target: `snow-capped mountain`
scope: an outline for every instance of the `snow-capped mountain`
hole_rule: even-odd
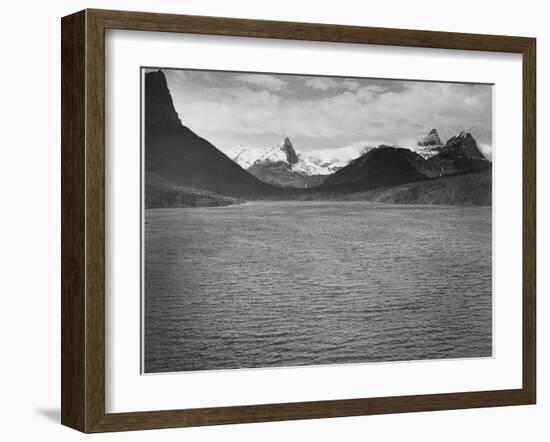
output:
[[[231,148],[223,150],[223,153],[232,160],[246,170],[254,162],[257,157],[259,150],[248,146],[243,144],[239,144]]]
[[[253,165],[263,165],[280,162],[286,163],[292,167],[298,164],[301,159],[294,149],[290,140],[287,136],[281,143],[268,149],[254,161]]]
[[[242,167],[242,168],[247,169],[252,165],[257,158],[258,154],[257,150],[241,144],[236,146],[232,149],[226,152],[226,155],[230,157],[234,161]]]
[[[451,138],[442,146],[437,133],[434,129],[429,135],[429,139],[424,147],[432,147],[435,152],[430,151],[430,158],[422,157],[419,153],[407,148],[387,145],[381,145],[353,161],[349,165],[326,178],[320,188],[329,190],[331,186],[339,186],[340,190],[347,186],[362,190],[367,190],[382,187],[393,186],[449,176],[484,172],[491,169],[491,162],[485,158],[479,149],[476,141],[470,133],[462,132]],[[447,189],[448,195],[439,194],[442,201],[453,200],[469,201],[468,195],[458,196],[452,187]],[[478,178],[472,178],[473,182],[477,182]],[[486,191],[482,191],[482,195],[487,195]],[[436,187],[442,184],[441,181]]]
[[[439,135],[437,129],[431,129],[427,135],[418,141],[416,146],[409,149],[421,155],[425,159],[430,159],[441,153],[449,152],[450,146],[460,146],[461,154],[470,157],[485,159],[487,158],[480,152],[478,144],[472,135],[463,131],[449,139],[444,144]]]
[[[448,163],[454,159],[454,150],[460,151],[461,155],[476,159],[484,159],[478,150],[475,140],[468,134],[462,133],[443,144],[436,128],[431,129],[428,134],[411,147],[372,142],[356,143],[340,148],[313,151],[306,154],[298,153],[289,138],[285,137],[282,142],[272,147],[265,149],[252,148],[241,145],[237,146],[226,153],[230,158],[257,178],[264,182],[285,187],[296,187],[300,188],[317,186],[324,182],[326,178],[344,168],[357,159],[376,149],[389,148],[406,150],[417,154],[424,160],[430,160],[423,166],[427,175],[440,174],[447,170],[463,170],[462,166]],[[465,165],[466,170],[471,170],[470,165]],[[484,162],[480,167],[486,167]]]
[[[344,167],[350,162],[342,159],[334,158],[325,160],[321,158],[313,156],[303,156],[309,163],[313,164],[318,172],[317,173],[321,175],[326,175],[331,174]]]
[[[417,146],[410,150],[415,151],[425,159],[428,159],[438,154],[443,146],[443,144],[439,136],[437,129],[434,128],[424,137],[417,142]]]
[[[345,166],[349,161],[335,157],[307,155],[296,152],[292,143],[286,136],[281,143],[266,149],[260,149],[239,145],[225,152],[227,156],[261,180],[268,183],[286,187],[309,187],[320,184],[324,178]]]
[[[269,166],[278,163],[286,166],[286,168],[294,172],[308,176],[315,175],[328,175],[347,165],[348,161],[332,158],[329,159],[318,157],[314,155],[304,155],[296,152],[289,138],[286,136],[282,142],[272,147],[263,150],[242,145],[236,146],[230,150],[226,151],[226,155],[245,169],[249,169],[252,167],[258,167]]]
[[[310,187],[321,184],[327,176],[332,174],[346,166],[353,160],[373,149],[377,146],[358,142],[340,148],[316,150],[303,154],[296,151],[288,136],[281,143],[266,149],[255,148],[243,145],[238,145],[225,151],[226,155],[253,175],[265,182],[286,187]]]
[[[437,146],[442,145],[442,143],[438,133],[437,129],[434,128],[429,132],[427,136],[426,136],[417,142],[418,146]]]

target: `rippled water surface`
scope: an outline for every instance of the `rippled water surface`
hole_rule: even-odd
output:
[[[358,202],[255,202],[242,205],[214,208],[145,210],[144,295],[144,372],[224,369],[447,358],[486,357],[492,354],[491,245],[491,208],[380,205]]]

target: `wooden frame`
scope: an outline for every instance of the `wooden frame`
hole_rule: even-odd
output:
[[[96,432],[332,417],[527,404],[536,403],[536,310],[535,302],[536,264],[536,71],[536,40],[532,38],[285,22],[98,10],[85,10],[62,18],[62,360],[62,424],[86,432]],[[105,138],[105,78],[105,29],[119,29],[287,39],[519,53],[523,55],[523,385],[520,389],[406,396],[197,409],[105,414],[105,279],[104,262],[105,240],[105,174],[104,170]]]

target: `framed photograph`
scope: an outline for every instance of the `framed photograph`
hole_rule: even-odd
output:
[[[535,282],[536,169],[535,38],[98,10],[87,10],[62,18],[62,423],[84,433],[530,404],[536,401]]]

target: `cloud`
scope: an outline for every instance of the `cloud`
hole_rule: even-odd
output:
[[[488,159],[492,161],[492,153],[493,149],[491,144],[482,143],[478,143],[478,146],[482,154]]]
[[[171,79],[171,80],[175,82],[182,83],[188,80],[189,76],[187,72],[182,70],[165,70],[164,72],[166,77]]]
[[[274,91],[280,91],[286,88],[287,84],[285,81],[271,75],[261,74],[239,74],[234,76],[234,80],[250,84],[268,89]]]
[[[360,85],[358,81],[351,79],[338,79],[323,77],[312,77],[305,80],[305,85],[310,88],[324,91],[337,88],[344,89],[355,90],[359,89]]]
[[[327,90],[332,88],[336,88],[339,84],[334,80],[329,78],[317,77],[309,78],[304,81],[306,85],[311,88],[321,90]]]
[[[346,79],[342,81],[342,86],[348,89],[352,90],[356,90],[360,87],[360,83],[358,81],[350,79]]]
[[[309,151],[307,154],[320,159],[323,161],[329,161],[334,159],[338,159],[346,163],[358,157],[364,153],[370,148],[377,147],[383,144],[390,144],[385,140],[379,139],[381,140],[365,140],[355,141],[349,144],[342,146],[336,145],[332,148],[315,150]]]
[[[364,102],[370,101],[378,95],[386,91],[386,89],[378,85],[369,85],[367,86],[360,87],[356,89],[356,95],[358,99]]]
[[[412,146],[432,128],[437,128],[444,141],[463,130],[471,132],[483,149],[485,154],[490,155],[492,139],[492,86],[465,84],[380,80],[301,77],[226,73],[202,73],[189,71],[187,79],[177,82],[168,75],[169,84],[177,110],[184,124],[221,147],[244,143],[261,147],[275,142],[286,135],[298,140],[297,149],[307,151],[333,148],[361,142],[357,140],[382,140],[388,144]]]

